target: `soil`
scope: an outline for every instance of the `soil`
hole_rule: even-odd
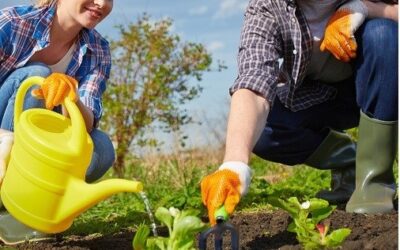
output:
[[[343,244],[341,249],[356,250],[364,249],[385,250],[398,249],[398,213],[395,211],[389,214],[372,215],[354,214],[347,213],[339,208],[333,212],[329,218],[332,229],[347,227],[352,230],[351,234],[347,237]],[[239,229],[240,249],[264,250],[271,249],[289,250],[290,249],[301,249],[294,234],[286,231],[287,226],[290,222],[290,218],[286,212],[278,210],[274,212],[242,213],[235,213],[229,221]],[[66,236],[59,235],[51,240],[36,242],[23,243],[12,247],[17,249],[42,250],[70,249],[75,250],[97,249],[101,250],[112,249],[124,250],[133,249],[131,244],[134,232],[127,231],[112,235]],[[230,249],[229,245],[230,243],[229,234],[224,239],[224,249]],[[208,249],[213,249],[213,240],[211,235],[208,240]],[[165,230],[161,230],[161,234],[165,233]],[[0,249],[5,246],[0,244]]]

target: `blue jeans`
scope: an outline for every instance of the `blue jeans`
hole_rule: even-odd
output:
[[[326,137],[330,128],[341,131],[358,126],[360,110],[372,118],[385,121],[394,121],[398,120],[398,26],[396,22],[386,19],[372,19],[366,21],[355,34],[358,44],[357,57],[354,63],[353,77],[344,81],[333,84],[337,89],[337,94],[334,99],[301,111],[293,112],[288,109],[276,98],[267,120],[266,126],[254,148],[253,152],[264,159],[289,165],[302,164],[313,153]]]
[[[0,128],[12,131],[14,126],[13,122],[14,116],[14,105],[17,91],[23,80],[31,76],[39,76],[46,77],[51,74],[50,68],[44,64],[40,63],[31,63],[12,72],[0,86]],[[86,173],[86,182],[92,182],[98,179],[105,174],[107,170],[111,167],[115,159],[115,152],[110,138],[103,132],[94,128],[90,134],[94,144],[94,150],[91,161]],[[35,98],[29,94],[26,94],[24,102],[24,109],[35,108],[44,108],[44,102]],[[60,107],[56,107],[55,111],[61,113]],[[30,93],[30,89],[29,91],[26,93]]]

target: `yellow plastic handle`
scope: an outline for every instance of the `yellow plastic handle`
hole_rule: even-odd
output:
[[[14,129],[16,128],[19,121],[19,118],[23,110],[23,101],[26,93],[29,88],[34,85],[40,85],[43,83],[44,79],[43,77],[35,76],[25,79],[21,84],[21,85],[18,90],[16,97],[14,109]]]
[[[72,137],[70,141],[71,144],[75,150],[75,152],[83,152],[84,148],[86,144],[87,136],[86,126],[84,120],[80,111],[76,104],[68,97],[67,96],[64,100],[63,104],[67,110],[71,120],[72,132]]]
[[[63,104],[66,108],[69,114],[71,120],[72,132],[71,142],[77,152],[82,152],[83,148],[86,143],[87,136],[86,127],[82,116],[76,104],[67,97],[64,100]],[[14,130],[17,129],[17,125],[19,121],[19,118],[23,110],[23,102],[27,91],[31,86],[36,85],[42,85],[44,81],[44,77],[35,76],[25,79],[22,83],[18,90],[16,97],[14,111]]]

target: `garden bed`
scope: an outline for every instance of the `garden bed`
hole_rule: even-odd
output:
[[[346,213],[338,207],[329,218],[332,229],[347,227],[353,231],[344,242],[342,249],[352,249],[356,250],[365,249],[386,249],[384,250],[398,249],[398,216],[397,212],[380,215],[372,215],[352,214]],[[295,249],[301,249],[294,234],[286,231],[290,219],[287,213],[281,210],[273,212],[236,213],[231,219],[231,223],[237,226],[240,231],[240,249],[278,249],[282,250]],[[116,234],[103,236],[99,235],[80,236],[76,235],[68,236],[59,236],[44,242],[26,243],[14,246],[17,249],[44,250],[49,249],[74,249],[72,250],[95,249],[108,250],[112,249],[125,250],[132,249],[132,240],[134,232],[126,231]],[[210,239],[208,249],[213,249],[212,244],[212,239]],[[228,237],[224,243],[229,243]]]

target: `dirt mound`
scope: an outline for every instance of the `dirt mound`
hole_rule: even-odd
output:
[[[329,218],[331,222],[331,228],[334,229],[346,227],[350,228],[352,232],[345,241],[342,249],[346,250],[375,249],[386,249],[384,250],[398,249],[398,216],[397,211],[389,214],[375,215],[350,214],[343,211],[344,210],[336,209]],[[287,226],[291,219],[285,211],[276,211],[274,212],[242,213],[236,213],[231,219],[231,223],[235,225],[239,230],[240,240],[240,248],[243,249],[261,250],[274,249],[286,250],[291,249],[301,249],[294,234],[286,231]],[[70,249],[74,250],[93,249],[105,250],[114,249],[122,250],[127,249],[132,249],[132,244],[133,232],[126,231],[117,234],[104,236],[100,235],[80,236],[75,235],[71,236],[58,236],[51,240],[40,242],[24,243],[13,247],[19,249],[42,250]],[[224,249],[229,249],[229,235],[224,241]],[[208,242],[208,249],[213,249],[213,243],[211,237]]]

